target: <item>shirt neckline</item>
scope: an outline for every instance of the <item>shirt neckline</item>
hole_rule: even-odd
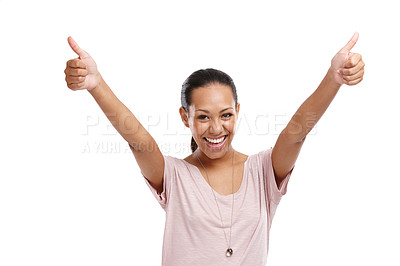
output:
[[[209,187],[206,189],[211,189],[217,197],[223,199],[227,199],[233,195],[236,197],[240,196],[245,185],[244,183],[247,182],[247,174],[246,167],[250,156],[247,156],[246,160],[244,163],[243,171],[242,176],[242,180],[239,189],[234,193],[229,194],[225,195],[221,194],[212,188],[208,182],[206,180],[198,167],[182,159],[183,162],[193,168],[194,168],[197,173],[196,177],[201,179],[200,181],[203,185],[203,187]]]

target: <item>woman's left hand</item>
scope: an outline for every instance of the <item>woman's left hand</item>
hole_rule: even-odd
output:
[[[331,61],[331,65],[330,70],[334,77],[335,82],[340,85],[344,84],[349,85],[355,85],[363,80],[364,70],[365,63],[364,63],[360,54],[350,52],[356,43],[359,36],[358,32],[356,32],[348,43],[335,55]]]

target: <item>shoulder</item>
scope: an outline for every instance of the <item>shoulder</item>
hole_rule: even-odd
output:
[[[271,158],[272,148],[271,146],[271,148],[263,150],[249,156],[247,161],[255,161],[259,163],[262,163],[269,160]]]
[[[235,159],[236,163],[244,164],[249,158],[250,156],[237,151],[236,150],[235,156],[236,158]]]
[[[182,160],[188,163],[193,164],[195,162],[194,157],[193,153],[192,155],[191,153],[190,155],[183,159]]]
[[[188,174],[192,172],[192,166],[196,166],[191,161],[186,158],[183,159],[168,155],[164,155],[165,164],[165,168],[166,173],[177,175],[184,175]]]
[[[177,166],[183,166],[185,162],[184,159],[181,159],[174,156],[168,155],[163,155],[164,157],[165,163],[170,165]]]

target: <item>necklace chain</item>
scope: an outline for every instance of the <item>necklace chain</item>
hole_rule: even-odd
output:
[[[226,253],[228,257],[232,255],[233,252],[231,248],[230,249],[231,239],[232,219],[233,215],[234,203],[234,163],[235,153],[233,150],[232,169],[232,204],[231,219],[230,232],[229,243],[228,243],[225,231],[225,228],[224,230],[223,228],[224,233],[225,239],[228,245],[227,253]],[[224,228],[224,224],[222,218],[222,216],[220,210],[215,194],[214,190],[212,188],[211,184],[209,180],[208,174],[206,169],[198,156],[196,156],[201,165],[204,170],[206,174],[207,180],[210,185],[211,190],[214,196],[214,198],[216,202],[222,225],[222,229],[223,227]]]

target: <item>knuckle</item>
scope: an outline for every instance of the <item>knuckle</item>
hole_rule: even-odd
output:
[[[346,74],[347,76],[351,76],[355,74],[355,70],[353,69],[348,69]]]
[[[79,64],[79,59],[72,59],[71,66],[73,67],[77,67]]]
[[[343,72],[343,74],[347,76],[352,74],[352,71],[349,69],[344,69]]]
[[[79,67],[84,68],[86,68],[86,66],[84,62],[82,60],[78,59],[80,61],[77,62]]]
[[[88,72],[84,69],[79,69],[78,71],[78,75],[82,76],[86,76],[88,74],[85,72]]]

